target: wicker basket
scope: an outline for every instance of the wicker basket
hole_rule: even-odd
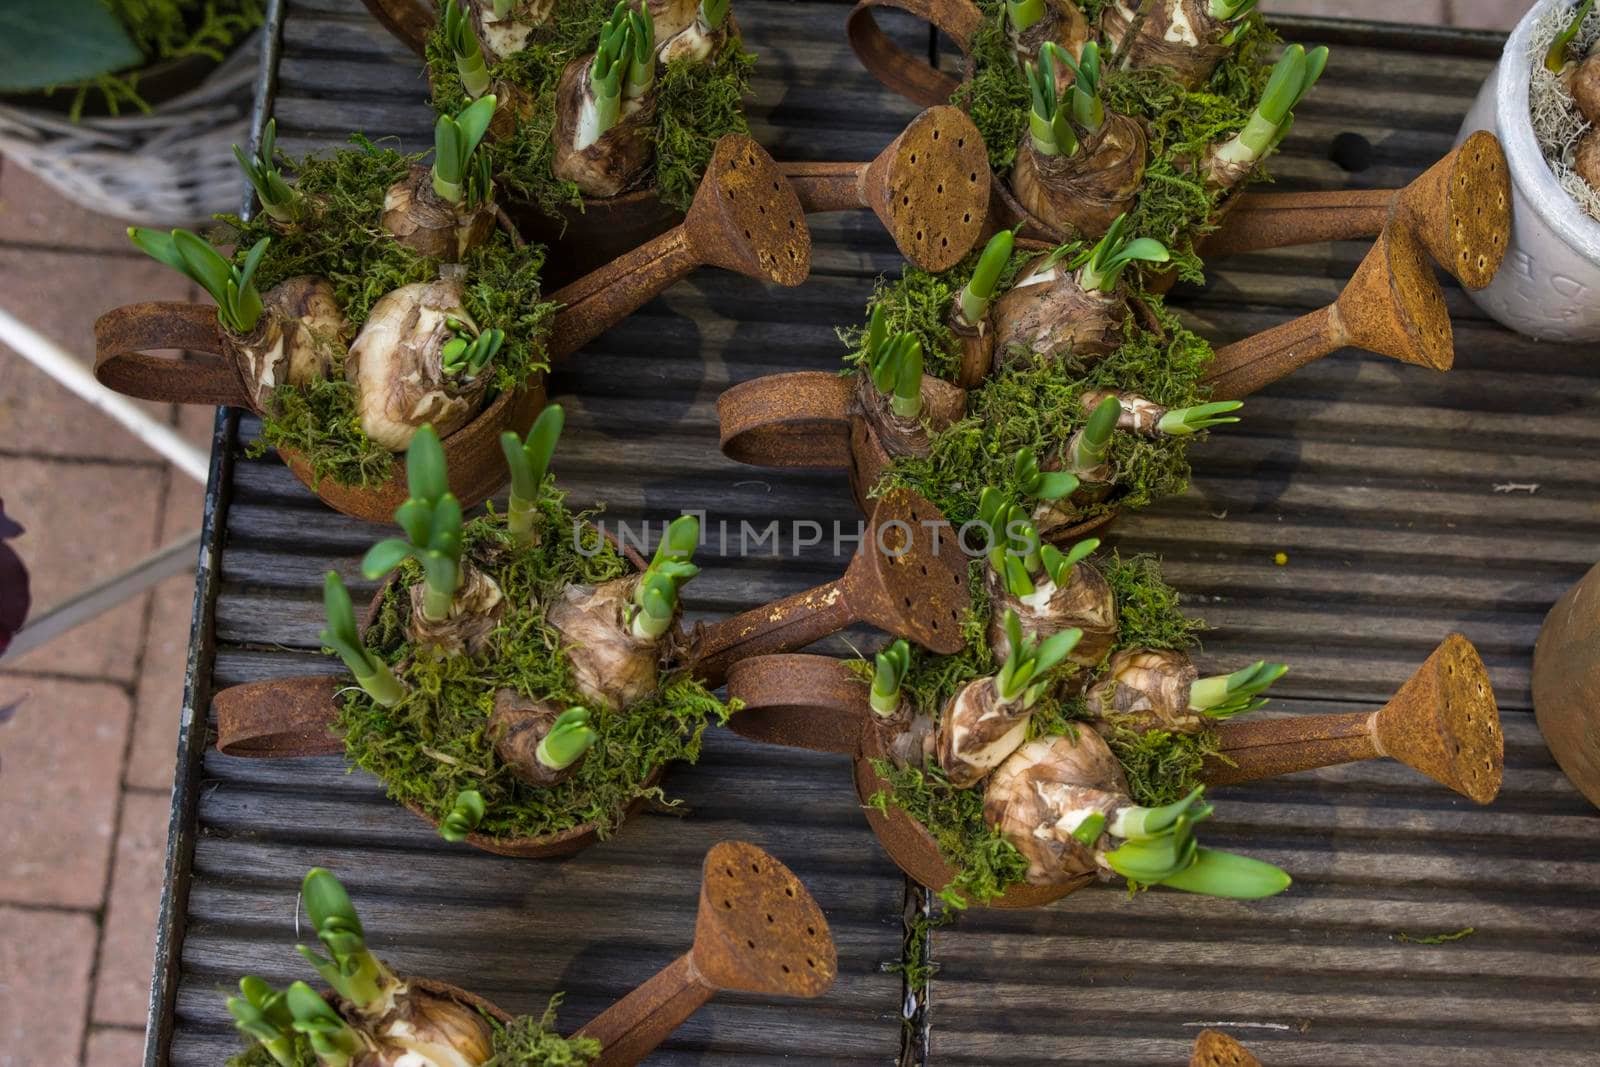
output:
[[[241,178],[231,153],[232,144],[247,144],[260,40],[259,31],[237,48],[195,88],[156,105],[149,113],[138,112],[114,117],[87,117],[74,124],[58,114],[0,103],[0,156],[29,170],[82,207],[137,224],[164,227],[200,225],[216,213],[238,210]]]

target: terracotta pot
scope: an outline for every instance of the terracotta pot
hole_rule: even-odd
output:
[[[1537,724],[1558,765],[1581,793],[1594,805],[1600,808],[1600,564],[1596,565],[1552,607],[1541,629],[1533,654],[1532,693]]]
[[[1203,777],[1212,785],[1233,784],[1366,759],[1392,757],[1479,803],[1489,803],[1499,791],[1503,764],[1503,745],[1497,709],[1482,660],[1466,639],[1453,634],[1439,646],[1385,706],[1378,710],[1223,723],[1218,728],[1224,760],[1210,762]],[[949,884],[955,875],[923,825],[892,804],[882,813],[869,800],[886,785],[871,763],[885,754],[869,701],[869,685],[843,661],[824,656],[790,654],[754,657],[733,666],[728,678],[728,696],[742,700],[746,708],[731,720],[732,730],[754,740],[853,756],[855,785],[865,814],[885,851],[907,876],[936,891]],[[1095,881],[1088,876],[1057,886],[1015,885],[986,906],[1003,908],[1030,907],[1050,903]]]
[[[126,396],[166,403],[235,406],[262,415],[224,338],[214,306],[173,302],[128,304],[101,315],[95,322],[96,352],[95,376],[102,384]],[[464,425],[442,440],[451,489],[465,509],[479,504],[505,483],[507,474],[498,436],[507,429],[525,433],[545,403],[545,388],[542,374],[518,390],[500,394]],[[298,451],[284,447],[279,453],[293,474],[332,508],[361,519],[386,523],[408,496],[404,456],[397,453],[390,477],[369,488],[340,485],[330,478],[314,479],[309,461]],[[212,358],[186,361],[151,355],[155,349],[180,349]]]
[[[293,677],[241,684],[219,691],[212,700],[217,716],[217,749],[225,755],[264,758],[344,754],[344,740],[333,731],[339,709],[338,692],[349,684],[344,674]],[[598,826],[591,821],[554,833],[527,837],[497,838],[475,833],[467,834],[467,843],[481,850],[509,857],[542,858],[569,855],[598,841]],[[362,621],[363,633],[374,623],[385,595],[398,578],[392,574],[370,600]],[[647,564],[630,546],[616,545],[638,572]],[[653,769],[643,782],[643,789],[656,786],[665,772],[665,766]],[[436,828],[440,821],[408,802],[406,808]],[[619,821],[624,822],[642,807],[643,797],[629,803]]]

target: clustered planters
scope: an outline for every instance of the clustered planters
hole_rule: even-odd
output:
[[[365,1067],[382,1064],[398,1067],[481,1067],[511,1064],[560,1064],[569,1067],[624,1067],[638,1062],[717,992],[731,991],[762,996],[817,997],[830,987],[837,971],[836,953],[826,920],[809,893],[787,867],[757,847],[741,842],[722,842],[706,853],[693,942],[689,951],[567,1038],[554,1030],[561,994],[556,992],[542,1016],[515,1017],[480,996],[441,981],[398,976],[367,947],[365,931],[345,888],[330,871],[315,867],[303,878],[301,898],[318,945],[296,947],[326,984],[325,993],[300,980],[279,991],[258,977],[245,976],[226,1007],[249,1044],[227,1067]]]
[[[341,755],[449,840],[511,857],[559,857],[612,835],[719,724],[759,740],[849,754],[866,817],[894,862],[953,906],[1037,907],[1103,879],[1250,901],[1285,891],[1291,875],[1268,861],[1203,846],[1210,787],[1364,759],[1391,757],[1481,804],[1499,792],[1504,746],[1484,664],[1464,637],[1449,636],[1379,711],[1254,718],[1287,665],[1261,661],[1205,678],[1190,657],[1201,623],[1183,614],[1155,559],[1103,550],[1095,529],[1187,484],[1189,443],[1244,418],[1241,399],[1344,344],[1445,370],[1454,340],[1435,265],[1472,290],[1491,284],[1508,246],[1510,170],[1494,136],[1475,133],[1404,189],[1342,194],[1247,194],[1327,64],[1327,49],[1291,45],[1267,62],[1272,37],[1247,1],[862,0],[849,19],[851,42],[874,73],[929,107],[867,163],[777,163],[748,135],[741,108],[751,62],[726,1],[444,0],[434,15],[401,0],[371,2],[426,57],[438,122],[431,159],[365,141],[321,159],[283,160],[270,123],[258,152],[237,154],[262,208],[214,237],[132,230],[135,245],[205,288],[216,306],[144,304],[114,310],[97,322],[99,378],[131,396],[247,407],[293,471],[335,508],[399,528],[370,547],[359,570],[379,587],[359,612],[338,570],[325,574],[322,643],[343,672],[253,683],[216,694],[219,750],[238,757]],[[544,402],[543,374],[699,265],[795,287],[811,269],[807,212],[871,209],[909,263],[899,279],[880,281],[861,324],[844,330],[844,372],[776,375],[735,386],[718,399],[723,452],[748,464],[846,469],[868,527],[840,578],[709,625],[681,623],[700,526],[686,515],[665,524],[648,559],[569,508],[549,471],[564,415]],[[718,989],[815,997],[837,967],[822,913],[787,869],[753,846],[725,843],[708,854],[693,949],[569,1039],[545,1016],[518,1020],[454,986],[398,977],[369,951],[348,895],[328,871],[308,874],[302,893],[325,956],[303,948],[328,990],[244,980],[228,1008],[253,1043],[240,1065],[634,1063]],[[1331,305],[1215,350],[1168,309],[1163,293],[1213,255],[1352,236],[1374,243]],[[969,55],[959,83],[895,49],[871,21],[877,3],[906,6],[944,28]],[[892,639],[870,657],[847,661],[794,652],[857,623]],[[1208,1031],[1205,1056],[1247,1056]],[[214,358],[178,363],[146,352],[182,348]],[[510,479],[506,506],[469,514]]]

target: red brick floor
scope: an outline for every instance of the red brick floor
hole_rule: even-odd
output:
[[[0,672],[0,705],[27,698],[0,735],[0,915],[0,1067],[132,1067],[140,1056],[189,623],[192,576],[180,576]],[[0,498],[29,533],[15,544],[31,568],[37,610],[199,527],[202,490],[12,352],[0,345]],[[0,303],[88,362],[95,314],[133,299],[193,298],[185,282],[130,249],[120,223],[71,206],[18,167],[0,163]],[[1508,29],[1527,7],[1523,0],[1261,0],[1263,10]],[[202,448],[209,442],[210,412],[150,406]]]

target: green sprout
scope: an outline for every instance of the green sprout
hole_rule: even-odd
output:
[[[486,813],[486,805],[482,794],[476,790],[460,790],[454,799],[451,809],[439,823],[438,835],[445,840],[454,843],[462,841],[479,826]]]
[[[296,223],[301,217],[304,205],[299,193],[282,177],[276,161],[275,119],[269,119],[264,129],[257,154],[249,157],[236,143],[232,148],[235,159],[255,191],[264,211],[273,219],[285,224]]]
[[[493,0],[493,9],[496,20],[505,20],[511,13],[516,6],[519,0]]]
[[[1035,151],[1044,156],[1075,156],[1081,146],[1069,123],[1069,110],[1057,94],[1055,69],[1056,55],[1067,56],[1066,52],[1053,42],[1046,42],[1040,49],[1038,62],[1026,64],[1026,74],[1032,100],[1029,116],[1030,139]]]
[[[1038,643],[1023,634],[1019,617],[1014,610],[1008,610],[1004,622],[1005,631],[1010,645],[1010,652],[995,679],[996,693],[1001,704],[1007,704],[1020,700],[1024,709],[1031,708],[1050,685],[1048,673],[1064,660],[1082,637],[1082,631],[1076,627],[1062,631]]]
[[[1157,422],[1157,432],[1169,436],[1188,436],[1219,425],[1237,423],[1240,419],[1230,414],[1242,408],[1243,401],[1232,400],[1211,402],[1189,407],[1168,409]]]
[[[1229,163],[1242,164],[1253,162],[1268,153],[1287,133],[1293,121],[1292,111],[1319,78],[1327,62],[1328,48],[1320,46],[1307,53],[1301,45],[1294,44],[1285,49],[1275,66],[1259,102],[1242,130],[1216,150],[1217,158]]]
[[[1552,41],[1544,57],[1544,67],[1553,74],[1560,74],[1567,62],[1566,54],[1568,46],[1580,30],[1582,24],[1592,9],[1594,0],[1585,0],[1575,8],[1569,23]]]
[[[349,1067],[364,1050],[365,1046],[359,1034],[313,989],[307,983],[296,981],[289,986],[285,999],[293,1020],[292,1029],[308,1036],[312,1049],[323,1067]]]
[[[1054,62],[1065,65],[1074,72],[1074,81],[1068,90],[1069,108],[1074,123],[1091,133],[1098,132],[1104,124],[1104,107],[1099,95],[1101,71],[1099,45],[1091,40],[1082,47],[1080,59],[1075,62],[1068,51],[1053,42],[1046,43],[1053,49]]]
[[[1259,661],[1230,674],[1199,679],[1190,686],[1189,708],[1214,719],[1224,719],[1258,709],[1268,702],[1267,698],[1258,696],[1288,671],[1287,664]]]
[[[1052,545],[1043,545],[1040,550],[1040,558],[1043,571],[1055,587],[1063,588],[1070,584],[1074,567],[1098,549],[1101,541],[1095,537],[1077,542],[1065,554]]]
[[[575,147],[581,151],[594,143],[620,121],[624,75],[631,73],[633,35],[630,31],[627,0],[619,0],[608,20],[601,27],[597,47],[589,71],[589,92],[593,103],[592,114],[585,116]]]
[[[550,730],[537,746],[535,756],[541,765],[552,771],[563,771],[579,760],[598,740],[598,733],[590,726],[590,713],[588,709],[580,706],[570,707],[557,718]]]
[[[487,91],[491,83],[485,59],[472,25],[466,0],[443,0],[443,23],[444,39],[452,57],[464,91],[470,98],[477,99]],[[505,18],[497,10],[497,18]]]
[[[906,639],[898,639],[886,649],[876,655],[875,660],[869,702],[873,711],[880,716],[887,717],[894,715],[900,706],[902,684],[909,672],[911,663],[911,649]]]
[[[300,944],[297,949],[336,993],[350,1001],[363,1013],[383,1002],[398,981],[367,948],[362,926],[345,888],[332,873],[322,868],[312,868],[303,879],[301,893],[311,925],[328,956],[324,957],[309,947]]]
[[[535,526],[539,503],[550,460],[564,425],[564,411],[559,404],[551,404],[543,410],[524,440],[513,431],[503,433],[500,440],[511,476],[511,489],[508,500],[507,527],[513,537],[524,544],[536,541]]]
[[[902,418],[915,418],[922,412],[921,386],[924,365],[923,346],[913,333],[904,332],[886,340],[874,337],[875,332],[881,335],[881,324],[875,308],[873,320],[869,323],[867,359],[872,382],[879,392],[890,397],[892,414]]]
[[[454,319],[447,319],[447,328],[458,332],[441,347],[441,368],[447,376],[464,380],[469,382],[476,378],[499,351],[504,341],[504,332],[496,328],[481,331],[474,336],[467,333],[464,324]]]
[[[175,229],[170,234],[139,227],[130,227],[127,232],[134,244],[152,258],[180,272],[205,289],[218,305],[218,316],[223,326],[235,335],[246,336],[255,329],[263,313],[263,304],[253,278],[271,238],[263,237],[248,251],[242,266],[236,267],[204,240],[189,230]]]
[[[1209,0],[1208,9],[1211,16],[1220,23],[1234,23],[1220,38],[1219,43],[1230,46],[1236,43],[1246,27],[1244,19],[1257,5],[1257,0]]]
[[[1042,573],[1041,541],[1037,531],[1022,508],[994,487],[986,487],[980,494],[977,518],[989,535],[988,559],[990,566],[1001,579],[1010,595],[1018,597],[1030,596],[1036,592],[1035,578]]]
[[[958,295],[958,305],[961,317],[968,326],[976,327],[985,320],[1000,278],[1012,255],[1015,233],[1011,230],[1001,230],[988,241],[980,257],[973,275]],[[874,317],[878,316],[878,305],[874,306]]]
[[[698,518],[684,514],[670,524],[652,560],[636,585],[632,602],[626,612],[632,635],[641,640],[655,640],[667,631],[677,608],[679,588],[700,571],[690,560],[700,537]]]
[[[285,1067],[295,1067],[293,1028],[294,1019],[288,1006],[285,993],[273,990],[267,982],[257,976],[245,976],[239,982],[240,996],[227,998],[226,1006],[240,1031],[259,1042],[277,1063]]]
[[[730,0],[701,0],[699,7],[699,20],[709,30],[714,31],[720,28],[723,24],[730,8]]]
[[[628,99],[639,99],[649,91],[655,82],[655,61],[656,51],[653,18],[646,6],[629,10],[626,20],[628,39],[628,51],[630,58],[622,94]]]
[[[1049,9],[1045,0],[1006,0],[1006,16],[1016,33],[1020,33],[1025,31],[1045,16]]]
[[[1106,463],[1113,434],[1122,411],[1120,401],[1114,395],[1101,401],[1091,413],[1084,426],[1077,431],[1069,442],[1065,466],[1080,475],[1096,470]]]
[[[1031,448],[1024,447],[1015,455],[1013,463],[1013,475],[1021,491],[1026,498],[1049,502],[1058,501],[1069,496],[1079,488],[1079,479],[1073,474],[1062,471],[1045,472],[1040,469],[1036,455]]]
[[[382,706],[391,707],[399,703],[405,690],[388,665],[379,657],[364,646],[359,634],[351,598],[337,572],[330,569],[325,576],[324,603],[327,625],[319,634],[321,644],[338,654],[363,690]]]
[[[435,125],[435,157],[431,172],[433,188],[440,198],[454,205],[472,206],[488,201],[492,186],[491,163],[486,152],[477,151],[493,117],[497,103],[496,96],[489,94],[481,97],[454,116],[441,115]]]
[[[1115,219],[1105,234],[1092,248],[1078,256],[1070,265],[1078,270],[1078,283],[1084,290],[1110,293],[1115,289],[1125,269],[1134,262],[1164,263],[1170,259],[1170,251],[1160,242],[1151,238],[1131,239],[1125,235],[1128,216],[1125,212]]]
[[[1178,802],[1158,808],[1130,806],[1119,810],[1106,828],[1114,836],[1125,838],[1125,843],[1102,857],[1110,867],[1135,884],[1146,885],[1160,884],[1188,892],[1237,899],[1258,899],[1279,893],[1290,885],[1290,877],[1276,866],[1247,857],[1200,847],[1193,836],[1193,826],[1211,815],[1213,807],[1203,802],[1203,785]]]
[[[441,442],[430,424],[417,429],[408,448],[406,461],[409,498],[395,510],[395,520],[407,537],[389,538],[372,545],[363,560],[362,571],[367,578],[377,580],[400,565],[408,557],[422,563],[425,581],[423,616],[436,623],[447,619],[461,581],[462,508],[448,488],[446,463]]]

